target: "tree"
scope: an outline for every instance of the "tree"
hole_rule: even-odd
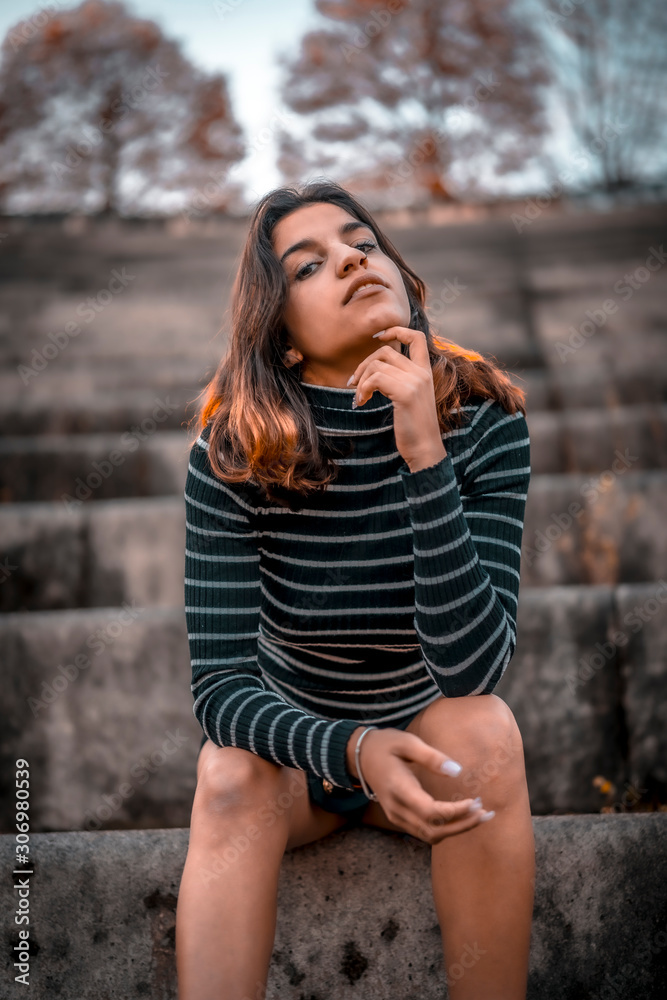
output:
[[[230,166],[244,157],[241,130],[233,116],[224,75],[203,75],[184,58],[178,45],[164,37],[155,22],[131,17],[123,3],[88,0],[74,10],[48,10],[9,31],[3,43],[0,70],[0,202],[5,212],[49,211],[116,212],[123,214],[170,214],[179,210],[194,214],[222,209],[239,202],[240,188],[226,180]]]
[[[545,0],[525,0],[525,16],[541,26],[545,52],[552,67],[555,96],[571,132],[571,141],[565,144],[565,155],[553,156],[551,170],[566,180],[565,187],[604,191],[613,195],[626,189],[667,181],[667,128],[664,111],[664,96],[667,84],[667,7],[662,0],[638,0],[633,5],[614,0],[564,0],[557,4],[546,4]]]
[[[387,0],[380,7],[375,0],[315,0],[319,13],[339,23],[307,33],[295,58],[278,57],[287,74],[281,94],[286,104],[303,117],[303,135],[283,134],[278,165],[289,182],[326,163],[329,173],[357,189],[366,187],[378,206],[446,201],[488,190],[483,171],[491,178],[522,168],[537,150],[545,129],[541,90],[550,80],[540,60],[540,49],[530,23],[513,17],[513,0]]]

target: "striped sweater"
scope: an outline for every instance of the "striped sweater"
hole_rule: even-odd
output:
[[[185,490],[186,522],[185,597],[195,715],[207,736],[217,745],[242,747],[270,761],[311,772],[349,790],[357,783],[346,764],[346,746],[353,731],[362,724],[389,726],[404,723],[441,695],[455,697],[492,693],[514,654],[524,512],[530,475],[530,450],[527,423],[522,413],[508,414],[497,401],[474,396],[463,409],[465,425],[442,435],[447,456],[430,467],[412,473],[395,446],[392,401],[377,390],[361,408],[350,409],[355,390],[301,383],[320,433],[354,446],[349,457],[337,458],[338,476],[327,488],[299,498],[300,510],[291,510],[267,499],[256,483],[227,484],[214,477],[208,461],[208,426],[192,446]]]

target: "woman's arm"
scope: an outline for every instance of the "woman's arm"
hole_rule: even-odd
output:
[[[530,447],[526,419],[520,411],[510,415],[496,401],[485,400],[473,418],[460,493],[449,453],[433,466],[411,472],[405,464],[400,468],[414,534],[415,625],[427,669],[444,695],[450,697],[491,693],[503,674],[515,650],[521,545],[526,501],[530,475]]]
[[[192,672],[193,711],[205,734],[217,745],[241,747],[275,763],[313,772],[341,787],[352,789],[354,781],[346,766],[346,748],[351,734],[360,727],[354,720],[323,720],[289,705],[284,699],[264,686],[257,660],[261,594],[257,532],[253,529],[252,508],[243,490],[214,478],[208,462],[206,429],[191,450],[185,493],[186,522],[185,607]]]

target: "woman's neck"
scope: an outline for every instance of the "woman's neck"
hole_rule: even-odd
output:
[[[300,384],[313,410],[317,426],[333,431],[338,430],[342,433],[367,432],[371,430],[393,425],[393,402],[378,390],[361,406],[352,410],[352,402],[356,391],[355,387],[336,387],[319,385],[301,380]]]

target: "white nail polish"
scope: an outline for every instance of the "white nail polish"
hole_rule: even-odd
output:
[[[484,822],[488,820],[489,820],[495,816],[495,811],[489,811],[480,817],[480,822]]]
[[[460,773],[462,769],[462,765],[457,762],[453,760],[448,760],[443,762],[441,766],[441,770],[442,772],[451,776],[456,776]]]

